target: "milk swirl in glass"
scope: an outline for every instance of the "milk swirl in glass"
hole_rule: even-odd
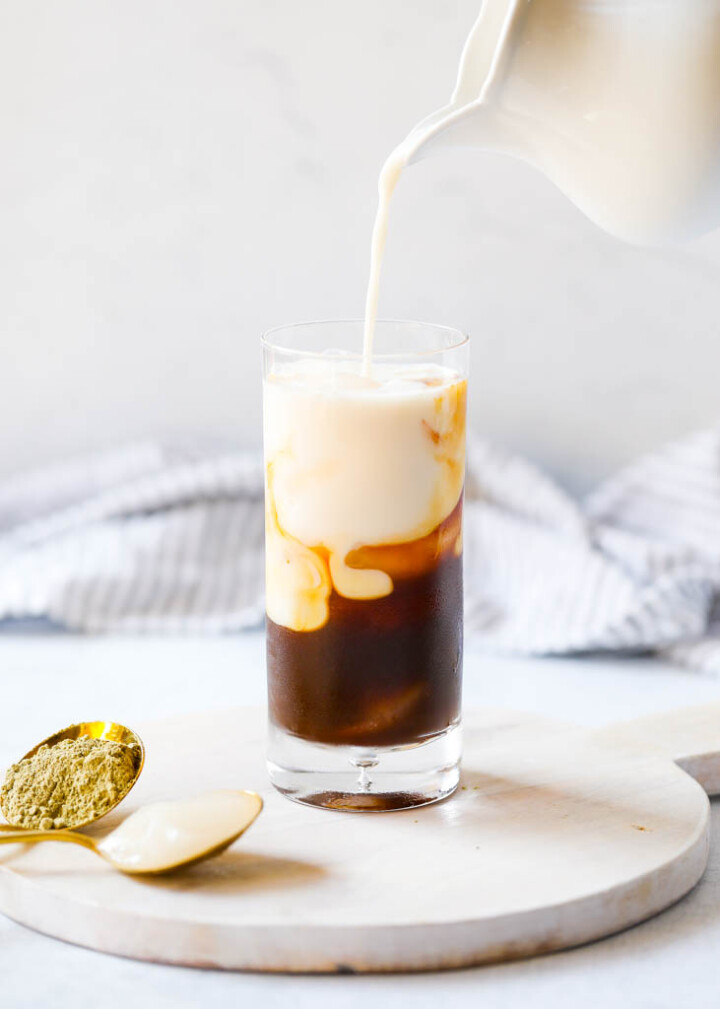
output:
[[[265,337],[264,431],[266,478],[266,588],[271,777],[280,790],[303,801],[345,808],[389,809],[435,801],[456,788],[458,772],[462,639],[462,501],[464,477],[467,340],[453,330],[411,323],[378,323],[378,343],[384,352],[375,355],[368,375],[360,352],[363,323],[328,322],[280,330]],[[335,352],[313,351],[334,344]]]

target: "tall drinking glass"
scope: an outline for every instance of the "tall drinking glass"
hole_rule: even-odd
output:
[[[442,327],[410,322],[378,321],[372,363],[362,360],[362,321],[331,321],[284,327],[264,335],[264,432],[266,487],[266,580],[269,735],[268,766],[273,785],[289,797],[309,804],[347,810],[394,810],[437,801],[456,789],[459,775],[463,610],[462,533],[468,340],[461,333]]]

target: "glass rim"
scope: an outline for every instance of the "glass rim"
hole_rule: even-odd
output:
[[[375,321],[376,328],[385,325],[424,327],[447,334],[452,334],[456,339],[447,345],[429,349],[420,349],[412,351],[384,353],[372,353],[373,361],[384,361],[406,359],[410,357],[430,357],[457,350],[467,345],[470,340],[469,335],[454,327],[443,324],[407,319],[380,318]],[[311,350],[289,347],[273,342],[273,336],[282,332],[291,330],[332,325],[364,325],[364,318],[350,318],[307,320],[275,326],[263,332],[261,336],[261,344],[264,349],[270,349],[276,352],[289,354],[301,358],[318,358],[323,356],[323,351]],[[363,360],[363,352],[343,351],[332,356],[334,360]]]

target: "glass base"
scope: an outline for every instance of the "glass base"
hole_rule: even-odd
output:
[[[272,784],[283,794],[297,802],[335,810],[380,812],[405,809],[437,802],[452,794],[458,786],[461,749],[461,725],[455,724],[443,733],[424,742],[408,746],[368,749],[357,747],[319,744],[300,739],[269,723],[268,769]]]

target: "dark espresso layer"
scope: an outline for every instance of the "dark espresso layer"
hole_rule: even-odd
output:
[[[410,744],[436,735],[458,720],[460,711],[462,643],[462,559],[454,549],[460,529],[461,505],[431,536],[412,543],[364,551],[366,563],[358,552],[357,566],[383,566],[393,578],[394,590],[385,598],[366,601],[350,600],[332,593],[328,621],[319,631],[297,632],[268,621],[267,646],[270,716],[277,725],[300,738],[320,743],[373,747]]]

